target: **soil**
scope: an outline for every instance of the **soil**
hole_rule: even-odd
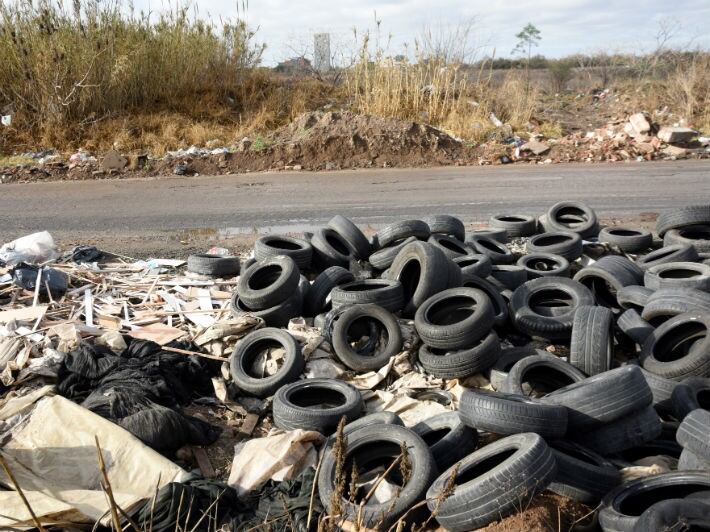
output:
[[[527,507],[517,514],[508,517],[496,523],[491,524],[480,531],[489,532],[566,532],[571,530],[576,523],[580,525],[585,524],[591,520],[592,509],[583,504],[575,502],[570,499],[549,492],[545,492],[532,499]]]

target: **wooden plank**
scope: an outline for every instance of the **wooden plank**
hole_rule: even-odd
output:
[[[193,455],[197,462],[199,468],[202,474],[206,478],[212,478],[216,477],[216,473],[204,448],[200,447],[191,447]]]
[[[239,430],[239,435],[245,438],[249,438],[259,421],[259,416],[256,414],[249,413],[245,418]]]

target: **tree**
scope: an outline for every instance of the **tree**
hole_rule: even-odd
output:
[[[528,23],[516,36],[518,42],[512,52],[513,54],[518,53],[526,54],[526,92],[529,87],[529,73],[530,61],[532,54],[532,48],[539,46],[539,42],[541,39],[541,33],[539,29],[531,23]]]

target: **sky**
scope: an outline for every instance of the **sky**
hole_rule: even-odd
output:
[[[380,20],[381,43],[389,42],[387,49],[392,56],[404,52],[406,43],[412,43],[426,27],[435,32],[447,31],[461,24],[472,24],[471,46],[484,55],[490,55],[495,48],[495,57],[510,57],[516,42],[515,34],[530,21],[541,31],[542,40],[534,52],[550,57],[559,57],[579,52],[611,51],[640,52],[654,50],[659,25],[664,22],[676,31],[672,44],[710,49],[710,0],[472,0],[292,0],[197,0],[200,14],[215,17],[245,17],[251,27],[257,29],[257,39],[268,44],[263,58],[266,65],[273,65],[286,58],[312,53],[312,35],[317,32],[330,32],[333,52],[347,55],[353,48],[353,27],[361,34],[375,28],[375,19]],[[136,0],[137,7],[156,7],[155,0]],[[245,1],[249,3],[246,10],[241,9]]]

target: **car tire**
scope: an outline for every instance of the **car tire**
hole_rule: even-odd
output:
[[[331,292],[331,300],[333,308],[339,308],[347,305],[362,304],[373,304],[378,305],[392,312],[397,312],[401,310],[404,304],[402,286],[400,282],[396,280],[384,279],[364,279],[338,285]]]
[[[575,313],[573,322],[569,360],[571,364],[590,376],[607,371],[611,368],[613,349],[613,336],[612,332],[613,320],[613,314],[608,308],[595,306],[580,306]]]
[[[283,255],[291,257],[301,271],[310,268],[313,253],[313,249],[310,243],[303,239],[279,235],[266,235],[257,239],[254,245],[254,255],[257,262],[261,262],[276,256]]]
[[[465,425],[461,420],[457,412],[446,412],[426,419],[413,426],[412,430],[422,438],[429,446],[439,471],[444,471],[458,461],[474,451],[478,443],[478,435],[476,430]]]
[[[240,272],[240,262],[238,257],[233,257],[208,254],[194,254],[187,257],[187,270],[192,273],[219,278],[229,278],[237,276]]]
[[[477,343],[470,347],[452,351],[442,350],[423,345],[419,348],[418,358],[420,363],[426,372],[433,376],[446,379],[463,378],[485,371],[493,365],[500,353],[500,342],[496,333],[492,331]]]
[[[628,253],[637,253],[650,248],[653,242],[653,236],[650,231],[644,229],[621,226],[609,226],[601,229],[598,236],[599,241],[617,247],[622,251]]]
[[[547,353],[527,356],[514,364],[508,373],[502,388],[502,392],[520,395],[528,395],[537,388],[533,385],[542,383],[544,387],[554,391],[573,383],[583,381],[587,377],[572,365],[551,354]]]

